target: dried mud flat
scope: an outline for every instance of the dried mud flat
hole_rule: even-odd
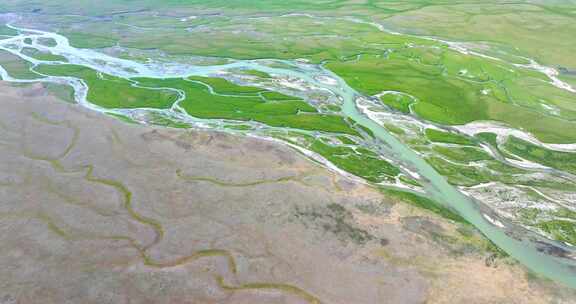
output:
[[[316,165],[287,147],[257,139],[236,137],[220,133],[165,129],[127,124],[58,100],[37,84],[25,87],[14,87],[0,82],[0,303],[334,303],[351,304],[374,303],[574,303],[575,293],[553,283],[527,275],[523,268],[507,260],[492,260],[476,244],[482,243],[474,231],[469,231],[461,238],[463,228],[423,211],[395,201],[366,186],[345,179]]]

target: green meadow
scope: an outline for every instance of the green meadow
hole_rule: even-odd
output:
[[[224,119],[244,121],[254,121],[275,127],[280,127],[356,135],[357,131],[348,125],[341,116],[316,113],[316,109],[301,99],[295,98],[289,98],[285,95],[257,88],[238,86],[225,80],[216,78],[202,78],[194,77],[187,79],[133,79],[141,85],[148,87],[167,87],[182,90],[187,97],[178,104],[190,115],[198,118],[213,119]],[[216,93],[212,95],[210,88]]]
[[[576,107],[570,94],[546,83],[541,74],[520,69],[512,72],[505,69],[500,64],[485,60],[479,69],[481,59],[472,60],[465,56],[454,54],[454,51],[444,50],[442,54],[430,57],[408,49],[407,51],[393,52],[390,56],[366,55],[357,60],[329,62],[327,67],[342,77],[354,88],[366,95],[375,95],[385,91],[394,91],[409,94],[415,98],[399,98],[392,95],[385,95],[381,101],[402,112],[407,113],[410,104],[417,116],[436,123],[451,125],[463,124],[480,120],[490,120],[503,122],[513,127],[527,130],[543,141],[548,142],[568,143],[576,141],[576,122],[568,119],[574,119]],[[553,115],[545,111],[546,106],[557,108],[559,113]]]
[[[66,16],[45,14],[45,25],[58,24],[61,32],[69,38],[73,46],[89,48],[108,48],[116,45],[131,49],[156,50],[174,56],[200,56],[245,59],[271,58],[280,59],[304,58],[316,63],[325,62],[327,67],[342,77],[354,88],[367,95],[374,95],[384,91],[398,91],[409,95],[385,95],[381,101],[404,113],[408,113],[410,105],[418,117],[440,124],[462,124],[479,120],[495,120],[532,133],[544,142],[567,143],[576,141],[576,108],[571,94],[550,85],[542,74],[500,61],[462,54],[448,48],[441,43],[412,36],[392,35],[362,21],[374,21],[394,30],[400,29],[418,35],[411,30],[418,24],[418,29],[434,36],[458,38],[470,48],[512,63],[527,63],[521,56],[534,58],[544,63],[572,68],[576,65],[566,50],[576,43],[564,35],[575,25],[569,21],[572,15],[563,5],[552,3],[517,3],[497,4],[490,1],[483,3],[468,1],[451,4],[444,1],[406,1],[401,3],[386,1],[286,1],[281,3],[273,1],[155,1],[151,0],[105,1],[96,5],[85,3],[78,7],[69,7],[60,0],[51,0],[45,6],[46,12],[69,12]],[[133,5],[162,12],[181,13],[175,15],[144,12],[136,14],[118,14],[104,20],[93,20],[89,16],[102,16],[107,11],[122,11]],[[4,3],[4,9],[25,10],[31,6],[19,1]],[[479,28],[477,23],[470,23],[470,17],[492,22],[485,28]],[[546,42],[546,47],[540,47],[541,43],[532,43],[532,47],[527,46],[526,36]],[[245,18],[263,10],[274,18]],[[319,17],[313,18],[303,15],[277,16],[295,11]],[[213,14],[187,14],[198,8]],[[493,17],[502,13],[507,17],[494,23]],[[418,22],[405,23],[405,18],[417,18]],[[537,30],[528,26],[535,22],[541,25]],[[515,31],[531,34],[518,36]],[[487,32],[494,36],[487,40]]]
[[[554,168],[576,174],[576,153],[562,152],[545,149],[515,137],[511,135],[504,145],[504,147],[507,151],[525,159],[539,163]]]
[[[475,145],[474,142],[467,137],[459,134],[441,131],[434,129],[426,129],[425,132],[426,136],[430,141],[434,142],[443,143],[447,143],[463,145]]]
[[[363,178],[371,182],[377,183],[391,180],[391,178],[400,174],[400,170],[395,166],[391,164],[387,161],[381,158],[375,153],[369,150],[360,148],[354,149],[347,147],[335,146],[322,142],[322,140],[315,140],[308,148],[321,155],[342,170]]]
[[[54,55],[50,53],[44,52],[42,52],[34,48],[29,47],[25,47],[24,49],[23,47],[22,53],[28,56],[38,60],[47,61],[58,61],[65,62],[68,60],[64,57],[59,55]]]
[[[168,108],[176,101],[177,96],[174,92],[163,89],[155,89],[136,87],[134,83],[125,79],[103,74],[86,67],[75,65],[61,64],[63,65],[43,65],[36,66],[34,70],[44,75],[59,76],[72,76],[77,77],[85,81],[89,88],[87,99],[92,103],[105,108]]]

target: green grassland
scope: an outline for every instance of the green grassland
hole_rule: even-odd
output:
[[[568,75],[567,73],[565,74],[561,72],[561,73],[559,76],[559,78],[569,84],[573,87],[576,87],[576,70],[574,71],[570,71],[570,73]]]
[[[359,60],[330,62],[326,66],[345,79],[350,85],[366,95],[376,95],[383,91],[396,91],[406,93],[417,98],[416,102],[404,100],[384,99],[383,102],[407,114],[409,103],[413,103],[412,107],[418,116],[437,123],[448,124],[462,124],[479,120],[492,120],[504,122],[514,127],[523,129],[532,133],[542,141],[566,143],[576,141],[576,122],[573,121],[576,108],[571,94],[551,86],[545,82],[541,75],[527,70],[518,70],[506,69],[498,63],[454,54],[454,51],[446,50],[439,54],[437,49],[430,54],[421,54],[425,49],[416,52],[412,47],[404,50],[396,50],[387,57],[375,55],[362,56]],[[546,103],[559,109],[559,113],[555,115],[547,114],[541,103]]]
[[[467,187],[490,182],[499,181],[505,184],[519,184],[517,178],[515,178],[514,174],[526,173],[526,171],[500,163],[500,162],[491,160],[485,161],[482,166],[470,166],[464,163],[458,165],[436,156],[431,156],[425,159],[431,165],[441,174],[447,178],[448,182],[454,185]]]
[[[417,184],[417,182],[402,175],[400,169],[387,161],[374,152],[366,148],[359,147],[356,145],[353,147],[340,145],[338,141],[353,145],[354,143],[344,136],[338,136],[336,139],[332,138],[316,137],[295,131],[289,132],[271,132],[271,136],[275,137],[296,145],[301,146],[320,155],[340,169],[373,183],[381,183],[383,182],[394,183],[397,176],[408,182],[413,184]]]
[[[267,79],[271,77],[272,76],[267,73],[256,70],[244,70],[246,69],[237,71],[240,75],[241,74],[258,77],[258,78]]]
[[[576,153],[561,152],[549,150],[535,145],[528,142],[512,136],[510,136],[503,146],[508,151],[525,159],[543,164],[544,165],[576,174]]]
[[[285,95],[279,94],[273,94],[269,90],[266,99],[261,96],[263,89],[238,86],[221,79],[211,78],[202,78],[194,77],[194,81],[183,79],[134,79],[144,86],[157,87],[168,87],[185,91],[186,99],[180,102],[180,106],[191,116],[208,119],[225,119],[245,121],[256,121],[274,127],[284,127],[307,130],[349,134],[357,136],[358,132],[348,125],[341,116],[316,113],[316,109],[300,99],[294,98],[287,100]],[[211,84],[212,89],[217,93],[225,92],[233,95],[217,95],[211,94],[207,84]],[[203,83],[198,83],[198,79],[202,79]],[[281,97],[274,100],[274,96]]]
[[[538,229],[555,239],[571,244],[576,244],[576,212],[562,207],[550,212],[542,212],[542,210],[535,208],[526,208],[519,211],[520,218],[523,223]]]
[[[321,155],[335,165],[345,171],[365,179],[371,182],[377,183],[387,181],[391,181],[391,177],[394,177],[400,174],[400,170],[395,166],[385,160],[380,158],[377,154],[369,150],[361,148],[355,149],[339,146],[333,146],[316,139],[308,148]]]
[[[243,86],[239,86],[220,78],[192,77],[188,79],[156,79],[136,78],[131,80],[105,75],[85,67],[65,64],[61,65],[40,65],[34,69],[42,74],[56,76],[73,76],[83,79],[89,87],[88,98],[90,102],[105,108],[169,108],[177,98],[176,94],[163,88],[171,88],[184,91],[187,97],[179,105],[189,114],[195,117],[210,119],[225,119],[246,121],[253,120],[272,126],[357,135],[357,131],[348,125],[342,117],[335,115],[321,114],[313,107],[301,99],[258,88]],[[216,93],[212,95],[210,88]]]
[[[438,157],[430,157],[425,160],[431,165],[441,174],[446,177],[449,183],[460,186],[473,186],[475,185],[489,182],[493,180],[497,177],[496,175],[487,170],[469,166],[464,164],[462,165],[455,165]]]
[[[216,94],[227,95],[241,95],[254,96],[259,93],[267,90],[255,87],[237,85],[222,78],[201,77],[197,76],[192,76],[187,78],[188,80],[197,81],[208,85],[213,89]],[[290,97],[290,99],[296,99],[291,97]]]
[[[375,35],[374,29],[367,25],[354,24],[349,22],[335,22],[329,26],[322,26],[322,33],[311,32],[307,29],[319,26],[313,19],[302,17],[287,17],[283,18],[248,20],[229,20],[222,18],[212,21],[207,29],[195,31],[175,31],[164,29],[159,29],[149,36],[130,36],[126,38],[119,38],[120,45],[133,48],[156,48],[172,55],[190,55],[245,59],[273,58],[282,59],[307,58],[317,63],[327,59],[334,59],[356,55],[357,53],[370,50],[363,47],[357,47],[362,43],[357,39],[348,36],[349,32],[354,31],[355,35]]]
[[[426,136],[429,140],[433,142],[444,143],[449,143],[463,145],[475,145],[473,141],[466,136],[455,133],[445,132],[434,129],[426,129],[425,132]]]
[[[89,68],[81,66],[64,64],[65,65],[39,65],[34,69],[38,72],[46,75],[57,76],[73,76],[83,79],[89,87],[88,96],[88,100],[92,103],[105,108],[168,108],[177,100],[177,95],[173,92],[161,89],[152,89],[136,87],[128,80],[108,75],[103,75]]]
[[[540,229],[552,236],[554,239],[562,241],[571,244],[576,244],[576,225],[574,221],[562,220],[548,220],[550,221],[539,222],[536,226]]]
[[[239,17],[261,13],[278,15],[287,13],[296,12],[335,16],[350,16],[384,23],[388,27],[411,33],[450,38],[454,40],[475,43],[484,42],[519,55],[531,57],[550,65],[561,65],[569,67],[576,67],[576,60],[571,52],[576,46],[571,34],[576,31],[574,3],[567,1],[545,1],[523,0],[513,2],[464,0],[458,1],[433,0],[429,1],[417,0],[399,1],[377,0],[358,1],[352,0],[321,0],[307,1],[297,0],[281,1],[251,0],[213,1],[189,0],[185,1],[177,0],[160,1],[156,0],[106,0],[95,2],[86,0],[76,1],[74,6],[63,0],[47,0],[42,2],[41,8],[49,21],[64,23],[53,14],[71,15],[66,18],[76,23],[92,21],[88,17],[112,15],[123,23],[144,28],[159,25],[166,28],[186,28],[205,24],[203,20],[193,19],[180,22],[180,18],[207,13],[221,13]],[[10,11],[29,12],[39,8],[38,3],[21,0],[7,0],[0,3],[0,11]],[[139,18],[133,14],[120,14],[120,12],[131,12],[141,9],[147,18]],[[156,18],[150,18],[149,10],[161,12]],[[182,17],[174,18],[166,18],[170,14]]]
[[[67,60],[66,58],[62,56],[56,55],[50,53],[42,52],[34,48],[28,47],[26,47],[22,49],[22,53],[28,56],[38,60],[47,61],[59,61],[66,62]]]
[[[473,146],[448,146],[434,145],[415,148],[428,155],[426,159],[438,172],[447,178],[448,182],[454,185],[467,187],[490,182],[500,182],[507,185],[514,186],[520,185],[548,189],[565,193],[576,191],[576,185],[572,182],[560,179],[522,178],[522,176],[529,173],[529,171],[508,165],[496,160],[483,150]],[[573,164],[576,153],[559,152],[541,148],[519,139],[512,137],[504,144],[505,150],[499,149],[494,136],[490,133],[484,133],[478,138],[485,139],[495,147],[497,151],[507,158],[518,159],[514,155],[561,170],[574,173]],[[476,163],[470,166],[472,162]]]
[[[229,57],[243,59],[268,58],[307,58],[315,62],[333,60],[327,66],[348,81],[353,87],[366,94],[375,94],[385,90],[394,90],[411,94],[419,100],[414,105],[415,113],[425,119],[444,124],[461,124],[478,120],[498,120],[534,133],[541,140],[551,142],[573,142],[576,138],[576,132],[560,131],[565,124],[576,125],[573,121],[565,121],[576,117],[575,107],[569,94],[546,83],[541,75],[527,70],[514,68],[495,61],[463,55],[451,50],[425,47],[434,43],[418,39],[391,35],[379,32],[369,25],[333,20],[320,22],[306,17],[289,17],[283,18],[239,21],[222,18],[210,22],[209,30],[186,32],[179,32],[172,29],[161,29],[147,36],[129,35],[118,40],[121,45],[134,48],[156,48],[171,54]],[[382,100],[404,112],[408,112],[407,105],[413,101],[386,98]],[[559,108],[559,115],[551,115],[542,109],[543,102]],[[408,43],[416,43],[422,47],[412,48],[404,47]],[[346,60],[346,58],[355,58],[355,54],[362,54],[360,60]],[[322,34],[307,31],[317,26]],[[394,51],[384,57],[383,52],[390,49]],[[347,34],[351,31],[356,34],[352,37]],[[246,29],[238,34],[238,28]],[[102,30],[111,31],[104,25]],[[200,45],[196,41],[206,42]],[[574,126],[568,130],[576,130]]]
[[[402,94],[386,94],[382,96],[381,95],[380,99],[383,103],[403,113],[408,114],[410,113],[410,106],[415,103],[417,103],[415,99],[409,96]]]
[[[484,4],[468,1],[453,3],[442,1],[367,1],[363,3],[352,1],[287,1],[283,4],[272,1],[176,1],[160,2],[151,0],[121,1],[104,1],[99,8],[87,3],[82,7],[66,8],[59,0],[53,0],[45,5],[45,10],[81,11],[87,18],[46,16],[47,20],[59,24],[62,33],[70,38],[74,46],[98,48],[116,45],[138,49],[156,49],[172,55],[188,55],[245,59],[270,58],[286,59],[305,58],[317,63],[329,61],[326,66],[341,76],[360,92],[371,96],[389,89],[413,95],[416,99],[384,97],[383,102],[408,114],[408,105],[412,103],[416,115],[433,122],[445,124],[462,124],[478,120],[497,120],[533,133],[542,141],[560,143],[576,141],[576,132],[559,132],[568,122],[568,130],[576,130],[576,106],[571,95],[546,83],[541,74],[493,60],[461,54],[433,41],[382,32],[371,25],[344,20],[341,16],[350,16],[360,20],[381,20],[394,29],[398,24],[404,24],[406,29],[414,27],[403,23],[402,16],[420,16],[426,20],[435,17],[432,29],[445,23],[453,26],[454,31],[463,31],[471,38],[470,28],[478,29],[474,20],[502,14],[511,18],[489,24],[495,27],[505,27],[506,31],[490,31],[509,40],[509,44],[486,37],[481,43],[470,45],[489,54],[518,62],[523,61],[504,52],[527,56],[540,54],[530,52],[535,48],[514,48],[517,37],[511,30],[526,31],[527,27],[537,39],[552,40],[544,49],[540,47],[541,43],[532,43],[540,49],[548,50],[558,46],[557,51],[564,51],[573,39],[561,39],[567,30],[544,32],[545,28],[550,29],[548,23],[539,23],[541,28],[530,28],[530,22],[518,22],[514,12],[530,20],[541,21],[541,16],[553,16],[550,23],[563,23],[570,14],[552,4],[524,2],[503,5],[490,2]],[[95,20],[87,17],[105,15],[101,7],[108,7],[109,11],[120,11],[132,7],[154,10],[180,12],[174,16],[144,12],[140,14],[116,14],[104,19]],[[245,18],[250,15],[276,15],[295,11],[324,16],[330,13],[331,18],[311,18],[304,16],[289,16],[272,18]],[[6,9],[31,9],[31,6],[19,1],[10,1],[4,5]],[[547,104],[557,109],[557,113],[549,113],[541,104]],[[438,31],[437,35],[445,34],[449,37],[453,33]],[[573,57],[563,54],[564,61]],[[559,56],[550,52],[551,59]],[[504,10],[500,14],[496,8]],[[422,24],[422,29],[430,29]]]
[[[489,133],[483,132],[475,135],[476,138],[484,142],[484,143],[488,143],[491,146],[497,151],[504,157],[510,159],[516,160],[520,160],[520,159],[512,154],[509,153],[499,147],[497,140],[497,135],[493,133]]]
[[[66,36],[69,40],[71,46],[79,48],[105,48],[114,46],[118,41],[103,34],[93,34],[81,32],[65,32],[61,34]]]
[[[445,1],[430,1],[430,5],[394,16],[384,21],[391,26],[402,27],[416,33],[437,36],[446,37],[453,40],[474,42],[483,41],[498,45],[505,45],[512,46],[509,51],[513,50],[520,55],[534,58],[545,64],[552,65],[576,66],[576,59],[571,55],[571,51],[576,47],[576,41],[572,37],[572,33],[576,31],[576,25],[573,21],[576,14],[573,1],[521,1],[511,2],[489,1],[480,2],[468,1],[449,2]],[[384,7],[386,1],[381,1]]]
[[[432,148],[436,152],[453,161],[464,163],[494,159],[488,153],[481,149],[473,147],[466,147],[456,148],[450,147],[436,146]]]

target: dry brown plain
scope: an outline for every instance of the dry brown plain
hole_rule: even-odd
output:
[[[289,148],[260,139],[237,137],[221,133],[166,129],[128,124],[59,100],[38,84],[18,88],[1,82],[0,90],[0,303],[335,303],[342,304],[389,303],[575,303],[576,294],[559,286],[528,275],[522,267],[505,259],[491,260],[481,248],[483,242],[475,232],[386,197],[368,186],[347,180],[309,161]]]

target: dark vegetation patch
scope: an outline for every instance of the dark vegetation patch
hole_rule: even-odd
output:
[[[57,45],[57,43],[53,38],[49,38],[41,37],[37,39],[37,42],[42,45],[49,47],[53,47]]]
[[[295,215],[302,223],[308,227],[312,227],[319,228],[326,233],[329,233],[335,236],[342,242],[352,242],[358,245],[363,245],[377,238],[367,231],[357,227],[351,212],[341,205],[333,203],[323,207],[305,207],[307,208],[296,207]]]

